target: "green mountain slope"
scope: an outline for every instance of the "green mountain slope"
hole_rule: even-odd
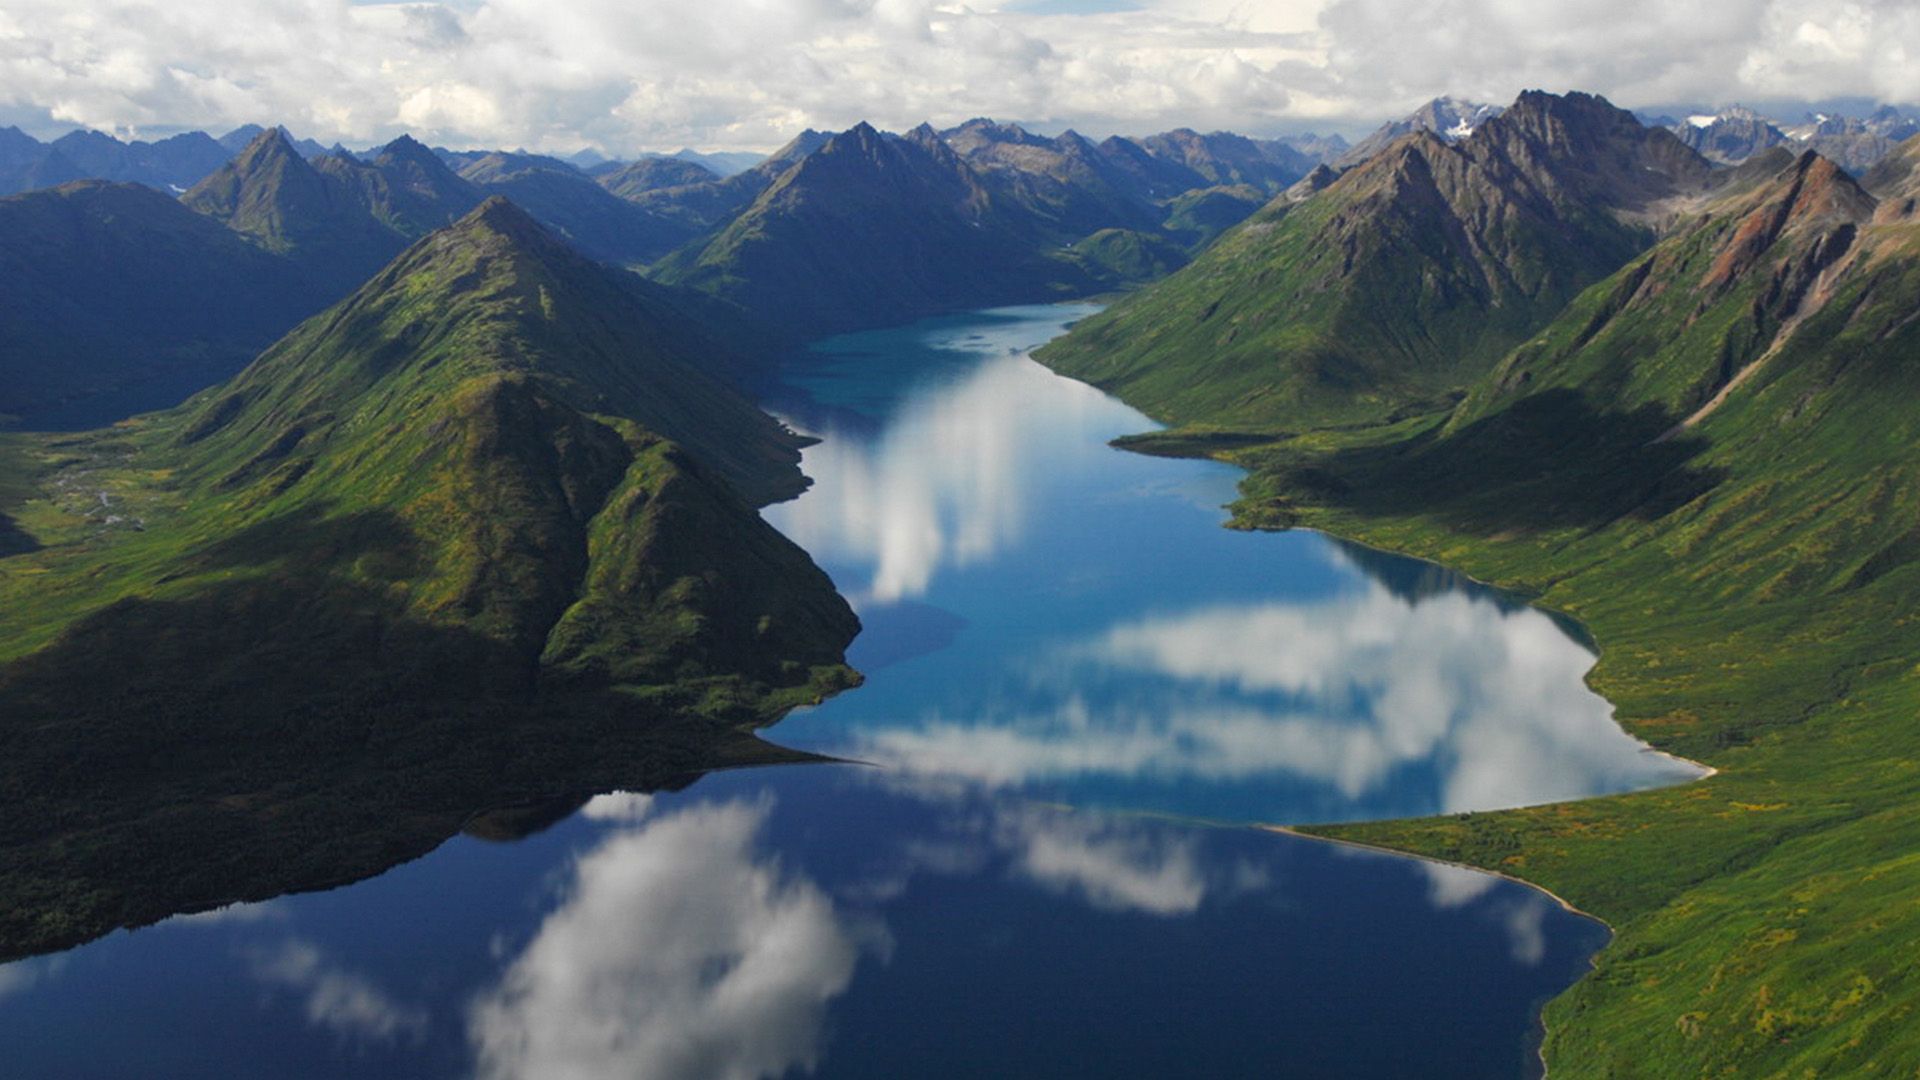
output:
[[[86,436],[9,443],[0,507],[14,554],[0,560],[0,791],[17,812],[0,835],[0,954],[39,950],[219,899],[301,842],[299,805],[335,790],[373,790],[410,776],[477,811],[502,790],[523,794],[533,757],[553,757],[550,784],[646,733],[701,731],[704,743],[850,684],[841,655],[859,625],[822,572],[759,517],[752,503],[799,490],[795,437],[703,371],[711,340],[638,280],[580,257],[507,202],[491,199],[454,227],[423,239],[347,300],[302,325],[238,377],[177,409]],[[161,839],[191,874],[127,879],[124,859],[162,860]],[[252,840],[232,852],[203,842],[238,830]],[[267,875],[280,888],[326,884]],[[354,873],[378,869],[362,851]]]
[[[1709,167],[1665,132],[1642,128],[1630,115],[1595,97],[1531,93],[1456,145],[1424,132],[1408,135],[1303,201],[1283,196],[1223,237],[1182,272],[1092,318],[1039,355],[1050,367],[1120,393],[1158,417],[1188,423],[1321,425],[1366,422],[1443,409],[1464,386],[1588,286],[1646,247],[1659,203],[1706,188]]]
[[[140,185],[84,181],[0,200],[0,310],[0,414],[23,415],[31,422],[51,406],[110,391],[125,391],[137,412],[142,386],[187,372],[203,374],[201,384],[232,374],[246,359],[329,300],[285,259],[260,250],[167,196]],[[161,386],[147,408],[179,401]]]
[[[1776,154],[1728,179],[1726,191],[1672,227],[1665,239],[1589,289],[1480,378],[1451,412],[1392,425],[1304,434],[1217,452],[1252,469],[1236,517],[1243,527],[1303,524],[1422,555],[1525,592],[1586,622],[1605,651],[1591,678],[1633,733],[1720,770],[1686,787],[1524,810],[1311,830],[1501,870],[1537,882],[1608,921],[1617,933],[1592,974],[1547,1008],[1547,1060],[1555,1077],[1903,1075],[1920,1067],[1913,943],[1920,938],[1920,774],[1913,770],[1920,638],[1910,615],[1920,578],[1920,417],[1914,411],[1920,331],[1920,224],[1897,199],[1876,200],[1829,161]],[[1177,433],[1140,442],[1170,452],[1207,452],[1208,438]]]

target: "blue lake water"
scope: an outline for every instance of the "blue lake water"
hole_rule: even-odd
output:
[[[1435,568],[1300,533],[1255,536],[1219,528],[1237,474],[1219,465],[1129,456],[1104,442],[1150,425],[1136,413],[1025,358],[1085,308],[1049,307],[979,313],[824,342],[798,364],[769,407],[825,441],[807,452],[815,490],[767,515],[827,567],[868,626],[852,655],[869,683],[770,730],[777,742],[863,761],[710,774],[679,793],[598,795],[553,827],[511,844],[464,836],[368,882],[123,931],[68,953],[0,966],[0,1018],[10,1076],[497,1077],[1528,1076],[1538,1006],[1577,978],[1606,933],[1537,892],[1487,875],[1303,840],[1246,827],[1514,805],[1679,781],[1694,771],[1627,738],[1581,681],[1592,653],[1555,620]]]

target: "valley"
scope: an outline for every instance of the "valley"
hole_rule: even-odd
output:
[[[0,1023],[49,1032],[27,1051],[42,1073],[114,1072],[125,1046],[86,1046],[91,985],[129,1011],[128,1046],[272,1016],[235,1054],[329,1076],[352,1044],[367,1075],[612,1075],[1055,1074],[1090,1053],[1117,1069],[1227,1072],[1305,1064],[1338,1075],[1641,1075],[1870,1075],[1914,1072],[1920,778],[1912,755],[1920,512],[1912,363],[1920,338],[1920,138],[1898,109],[1777,124],[1754,110],[1652,117],[1590,93],[1526,91],[1504,107],[1442,97],[1362,138],[1173,130],[1133,138],[995,121],[810,129],[758,160],[692,153],[604,160],[396,138],[358,152],[258,126],[151,141],[0,134],[0,349],[0,953]],[[744,1020],[725,1013],[745,971],[769,988]],[[1111,1046],[1049,1035],[1106,1014]],[[194,992],[164,1003],[151,972],[180,972]],[[365,1009],[327,1012],[323,988],[351,985]]]

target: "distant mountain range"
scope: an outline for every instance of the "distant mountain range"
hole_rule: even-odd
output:
[[[280,128],[245,127],[215,139],[194,133],[152,143],[123,143],[96,132],[78,132],[44,145],[14,130],[0,131],[0,176],[29,186],[99,173],[177,193],[185,206],[224,224],[294,273],[264,274],[281,299],[256,307],[275,331],[349,292],[412,241],[463,216],[490,195],[504,195],[589,256],[704,293],[747,314],[738,322],[761,334],[807,337],[985,304],[1066,298],[1130,288],[1175,270],[1257,210],[1274,218],[1418,132],[1439,146],[1460,145],[1503,115],[1498,107],[1443,97],[1352,146],[1337,138],[1262,139],[1181,129],[1135,139],[1042,135],[986,118],[894,136],[863,125],[839,134],[808,131],[747,169],[724,174],[686,154],[621,162],[512,152],[435,150],[406,137],[360,154],[295,138]],[[152,392],[129,392],[128,408],[166,404],[189,369],[213,378],[265,342],[257,337],[196,351],[189,339],[141,354],[102,325],[84,326],[70,305],[36,315],[32,339],[53,343],[21,358],[22,374],[0,390],[0,413],[32,418],[91,393],[140,383]],[[1841,148],[1850,167],[1880,156],[1908,122],[1887,109],[1863,122],[1819,117],[1792,135],[1744,112],[1677,123],[1674,138],[1721,164],[1797,137]],[[1558,303],[1619,246],[1596,236],[1585,270],[1537,268],[1503,281],[1526,236],[1504,236],[1483,264],[1505,268],[1454,284],[1482,296],[1488,323],[1461,323],[1489,350],[1503,341],[1500,325],[1524,325],[1526,303]],[[1524,228],[1591,228],[1493,179],[1499,163],[1487,160],[1466,186],[1493,183]],[[1335,329],[1325,332],[1352,344],[1387,328],[1377,325]],[[1463,358],[1445,339],[1408,346]],[[19,286],[23,296],[39,287],[29,265]]]
[[[125,141],[97,130],[77,129],[47,144],[14,127],[0,128],[0,195],[24,192],[79,179],[99,179],[139,183],[178,195],[245,150],[267,129],[259,124],[246,124],[217,137],[197,130],[154,141]],[[631,168],[638,174],[677,178],[681,185],[742,174],[765,161],[768,155],[742,152],[705,153],[684,148],[671,154],[651,154],[629,161],[608,158],[590,150],[563,158],[532,155],[521,151],[449,150],[434,150],[456,171],[493,153],[521,160],[538,157],[549,167],[598,176]],[[1243,140],[1302,172],[1347,150],[1346,142],[1338,136],[1304,135],[1262,140]],[[355,152],[337,143],[330,147],[282,130],[290,146],[311,160],[327,155],[367,158],[377,155],[382,147]],[[1199,137],[1183,129],[1138,140],[1178,152],[1173,146]]]
[[[258,250],[246,253],[202,228],[189,251],[168,240],[181,281],[146,296],[185,298],[192,280],[247,282],[169,317],[171,330],[144,345],[138,306],[88,306],[78,281],[115,274],[109,246],[73,246],[42,262],[16,256],[15,298],[58,294],[65,301],[25,308],[11,348],[19,368],[0,390],[0,415],[113,417],[69,403],[109,390],[125,413],[171,404],[182,390],[218,378],[294,323],[353,290],[410,243],[466,214],[492,194],[505,196],[590,257],[703,291],[754,316],[724,319],[745,332],[806,336],[980,304],[1076,296],[1140,283],[1162,275],[1318,163],[1289,143],[1179,130],[1137,141],[1112,137],[1097,145],[1069,131],[1056,139],[980,119],[945,132],[884,135],[864,126],[839,135],[808,131],[752,167],[726,176],[683,156],[579,166],[539,154],[435,150],[407,137],[359,155],[295,139],[282,128],[245,127],[216,140],[183,136],[158,144],[122,144],[96,132],[64,139],[89,166],[169,190],[182,188],[179,205],[226,226]],[[81,170],[63,152],[12,132],[0,132],[0,159],[15,161],[23,178],[69,182]],[[35,191],[14,214],[0,213],[0,246],[37,251],[30,221],[71,198]],[[180,235],[178,216],[122,193],[141,209],[119,222],[118,241],[139,247],[141,231]],[[218,296],[244,299],[252,320],[222,320]],[[151,169],[171,161],[163,184]]]
[[[1888,155],[1898,144],[1920,132],[1920,124],[1892,106],[1882,107],[1863,119],[1812,113],[1791,124],[1771,120],[1750,109],[1736,106],[1710,114],[1693,115],[1669,125],[1689,144],[1711,160],[1725,164],[1736,164],[1775,146],[1813,150],[1857,176]]]

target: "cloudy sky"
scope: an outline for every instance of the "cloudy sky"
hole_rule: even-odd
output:
[[[842,128],[862,118],[893,129],[987,115],[1098,135],[1186,125],[1261,133],[1364,128],[1442,93],[1503,102],[1525,87],[1595,89],[1626,105],[1857,99],[1920,101],[1920,6],[1909,0],[1724,0],[1688,6],[1662,0],[1039,0],[485,0],[360,4],[339,0],[8,0],[0,9],[0,119],[45,135],[78,125],[136,134],[279,120],[303,135],[364,145],[406,130],[451,145],[523,146],[542,150],[767,149],[805,127]]]

